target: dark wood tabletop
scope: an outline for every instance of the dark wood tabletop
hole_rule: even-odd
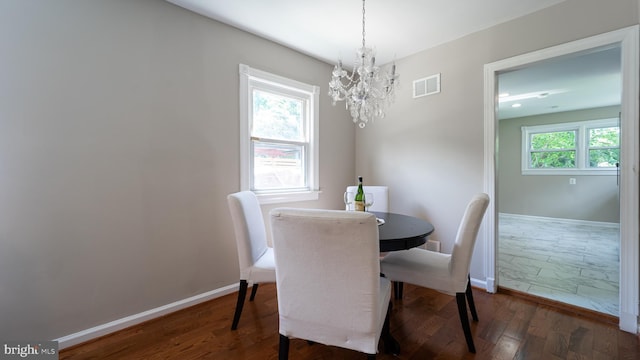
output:
[[[384,252],[402,250],[408,249],[422,245],[426,242],[427,238],[434,230],[433,225],[427,221],[416,217],[394,213],[376,212],[372,212],[380,219],[384,220],[384,224],[379,226],[380,251]]]

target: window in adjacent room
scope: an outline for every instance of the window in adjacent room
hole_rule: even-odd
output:
[[[306,84],[269,73],[240,64],[240,108],[241,130],[241,186],[243,190],[251,190],[255,192],[262,203],[270,203],[309,200],[318,199],[318,99],[319,87]]]
[[[608,175],[615,174],[616,167],[619,161],[620,149],[619,145],[620,131],[617,118],[609,119],[535,126],[527,126],[522,128],[522,175],[548,175],[575,174]]]

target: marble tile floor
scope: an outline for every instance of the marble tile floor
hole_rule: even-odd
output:
[[[529,217],[507,214],[499,214],[498,271],[498,284],[502,287],[523,292],[612,315],[619,317],[619,225],[615,224],[546,218]]]

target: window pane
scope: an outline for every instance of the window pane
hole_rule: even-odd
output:
[[[304,147],[295,145],[277,144],[253,141],[254,161],[254,190],[285,189],[293,189],[305,187],[304,154]]]
[[[531,152],[531,168],[535,168],[539,169],[546,168],[575,168],[575,151],[552,151],[548,152]]]
[[[562,131],[558,132],[554,132],[531,134],[531,150],[552,150],[575,149],[576,145],[576,131]]]
[[[609,127],[607,128],[595,128],[589,130],[589,147],[619,147],[619,127]]]
[[[614,168],[619,161],[619,149],[600,149],[596,150],[592,149],[589,152],[589,166],[599,168]]]
[[[297,141],[304,141],[304,117],[303,115],[304,105],[301,99],[280,95],[260,90],[254,89],[253,94],[253,111],[252,136],[271,139]]]

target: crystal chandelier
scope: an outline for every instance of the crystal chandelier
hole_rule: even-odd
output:
[[[358,124],[360,128],[364,128],[369,120],[385,117],[384,107],[389,105],[394,99],[395,87],[399,76],[395,71],[395,62],[392,66],[390,72],[382,71],[375,63],[375,53],[373,49],[365,46],[365,0],[363,0],[362,13],[362,47],[357,50],[357,56],[354,68],[350,75],[343,69],[341,60],[334,68],[329,86],[329,95],[332,99],[333,105],[338,101],[345,101],[346,108],[350,111],[354,123]]]

